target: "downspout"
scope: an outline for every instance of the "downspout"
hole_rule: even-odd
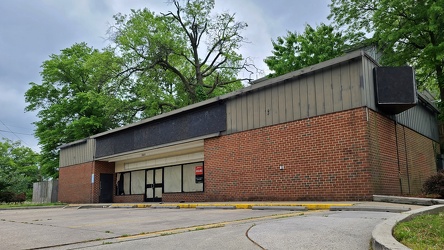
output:
[[[403,127],[403,131],[404,141],[405,149],[404,147],[405,153],[406,167],[407,175],[408,189],[409,193],[407,194],[411,194],[410,178],[409,171],[409,167],[407,151],[407,145],[406,138],[405,127]]]
[[[395,131],[396,149],[397,158],[398,172],[399,181],[401,196],[403,193],[402,183],[401,172],[400,160],[399,153],[398,142],[397,127],[398,123],[395,115],[394,117],[395,127]]]

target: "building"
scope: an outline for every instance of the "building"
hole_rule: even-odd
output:
[[[436,159],[440,151],[437,118],[438,111],[428,98],[416,91],[412,68],[380,68],[370,56],[362,51],[356,51],[334,59],[275,78],[259,80],[254,84],[238,91],[64,145],[60,149],[59,201],[74,203],[163,201],[168,202],[191,201],[330,200],[370,200],[373,194],[394,195],[418,194],[425,179],[437,172]]]

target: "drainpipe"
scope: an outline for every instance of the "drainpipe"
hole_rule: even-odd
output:
[[[405,127],[403,127],[404,142],[405,148],[404,147],[405,153],[406,167],[407,175],[408,189],[409,193],[407,194],[411,194],[410,178],[409,171],[409,167],[407,151],[407,145],[406,138]]]
[[[395,132],[396,148],[397,160],[398,168],[398,172],[400,188],[401,196],[403,193],[402,183],[401,172],[400,160],[399,153],[398,142],[397,127],[398,123],[396,117],[397,116],[394,116],[395,128]]]

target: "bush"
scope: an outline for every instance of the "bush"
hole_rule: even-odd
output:
[[[4,202],[5,203],[23,203],[26,199],[26,193],[15,194],[15,193],[8,191],[0,191],[0,204]]]
[[[440,170],[436,175],[431,176],[427,179],[423,185],[423,192],[426,194],[431,194],[438,195],[442,198],[444,198],[444,170]]]
[[[7,191],[0,191],[0,204],[4,202],[7,203],[13,202],[12,201],[15,195],[14,193]]]

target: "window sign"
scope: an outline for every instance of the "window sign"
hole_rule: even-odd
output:
[[[196,166],[195,169],[195,183],[203,183],[203,166]]]

